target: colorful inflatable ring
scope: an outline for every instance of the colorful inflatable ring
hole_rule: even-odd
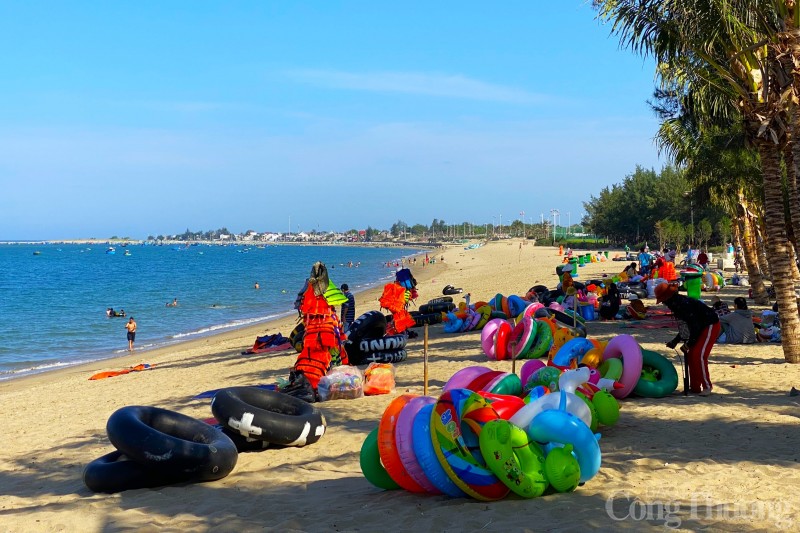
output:
[[[603,361],[598,368],[598,370],[603,378],[610,379],[614,381],[618,381],[622,375],[623,369],[622,360],[614,358]]]
[[[520,380],[522,384],[527,383],[528,380],[534,372],[546,366],[544,362],[538,359],[528,359],[522,366],[520,373]]]
[[[489,368],[480,366],[469,366],[459,370],[450,377],[443,387],[443,393],[453,389],[459,389],[468,388],[471,383],[479,376],[493,371]]]
[[[539,358],[547,354],[549,351],[553,342],[553,333],[552,324],[550,321],[539,319],[535,319],[536,327],[535,340],[529,352],[529,358]]]
[[[620,415],[620,409],[618,401],[607,391],[602,390],[595,392],[592,400],[597,414],[598,422],[601,424],[611,426],[615,424],[618,420]]]
[[[523,399],[516,395],[502,394],[497,394],[485,391],[477,391],[480,395],[490,401],[492,407],[502,420],[509,420],[516,412],[526,405]]]
[[[487,303],[479,307],[476,306],[476,311],[480,314],[480,318],[475,328],[476,329],[482,330],[491,318],[492,309]]]
[[[395,431],[397,450],[403,466],[412,479],[428,492],[436,494],[441,493],[438,489],[426,476],[422,467],[417,459],[413,449],[412,433],[414,420],[422,408],[426,405],[431,405],[435,404],[435,399],[428,396],[419,396],[410,400],[400,412],[397,418],[397,427]]]
[[[602,356],[605,346],[596,346],[586,352],[583,356],[580,362],[592,368],[598,368],[603,361]]]
[[[572,367],[576,367],[579,360],[590,350],[595,347],[592,342],[582,337],[576,337],[568,341],[562,345],[552,359],[553,365],[563,368]]]
[[[460,331],[463,325],[464,321],[460,318],[458,318],[456,314],[450,311],[447,315],[447,319],[445,324],[443,330],[448,333],[455,333]]]
[[[466,330],[469,331],[473,330],[477,328],[477,324],[482,320],[482,314],[474,310],[469,311],[471,319],[468,326],[467,326]]]
[[[521,314],[529,303],[527,302],[517,295],[510,295],[507,299],[510,316],[517,316]]]
[[[501,323],[506,321],[499,319],[490,319],[481,330],[481,347],[489,360],[496,360],[496,355],[494,349],[495,336]]]
[[[512,358],[516,359],[525,358],[532,347],[535,338],[536,328],[536,323],[530,317],[525,317],[515,326],[510,336],[509,345]]]
[[[612,391],[612,395],[618,399],[626,398],[633,390],[641,375],[642,365],[642,352],[640,346],[632,335],[622,334],[611,339],[603,353],[604,360],[612,358],[621,358],[623,361],[623,370],[622,375],[618,380],[623,386],[623,388]]]
[[[381,463],[377,442],[378,428],[376,427],[365,439],[360,452],[360,466],[365,479],[378,488],[386,490],[393,490],[401,488],[388,474]]]
[[[485,501],[494,501],[504,498],[510,490],[487,468],[479,449],[479,435],[475,429],[487,418],[498,418],[488,401],[472,391],[461,389],[453,389],[443,394],[436,403],[431,416],[431,435],[436,455],[445,471],[452,481],[463,491],[474,498]]]
[[[441,465],[435,452],[431,436],[431,417],[435,404],[429,404],[422,407],[415,417],[412,428],[412,443],[415,456],[422,468],[426,477],[438,490],[447,495],[455,498],[466,497],[465,493],[452,481]]]
[[[498,327],[494,340],[493,349],[496,360],[504,360],[510,358],[509,347],[509,340],[513,329],[510,323],[503,321]]]
[[[589,409],[591,416],[591,421],[590,428],[592,432],[596,432],[598,428],[599,423],[598,416],[596,408],[591,400],[585,395],[577,390],[576,395],[584,401]]]
[[[527,305],[523,311],[522,314],[523,317],[528,317],[535,318],[535,314],[538,309],[544,308],[543,304],[539,302],[535,302]]]
[[[518,395],[522,393],[522,385],[518,376],[513,373],[503,373],[502,375],[498,376],[481,389],[494,394],[513,395]]]
[[[505,376],[508,372],[498,371],[491,371],[477,377],[465,388],[474,392],[477,392],[481,390],[488,390],[489,384]]]
[[[541,496],[549,485],[544,472],[545,455],[537,443],[531,441],[525,431],[505,420],[494,420],[486,423],[482,429],[479,439],[480,449],[486,463],[492,471],[508,488],[521,497],[530,498]]]
[[[389,476],[401,487],[411,492],[421,493],[427,491],[418,484],[406,470],[401,460],[396,444],[397,419],[402,409],[416,396],[408,394],[404,394],[395,398],[388,406],[384,412],[379,424],[378,433],[378,448],[381,461]]]
[[[498,311],[503,312],[503,304],[502,306],[503,295],[499,293],[497,293],[495,297],[490,302],[492,307],[494,311]]]
[[[650,381],[640,378],[632,392],[640,397],[659,398],[671,395],[678,387],[678,374],[672,362],[665,357],[658,353],[650,350],[642,349],[643,369],[648,368],[655,369],[658,373],[659,379],[656,381]]]
[[[601,454],[597,439],[587,424],[564,410],[545,410],[535,417],[527,430],[528,436],[539,442],[553,442],[572,445],[580,467],[580,482],[586,482],[596,475],[599,470],[601,462]]]

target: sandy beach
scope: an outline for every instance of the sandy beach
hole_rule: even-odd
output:
[[[0,403],[6,438],[0,472],[0,530],[5,531],[377,531],[566,531],[664,526],[679,530],[768,531],[791,528],[800,512],[800,397],[789,397],[789,389],[800,386],[800,366],[785,364],[780,344],[716,345],[711,354],[710,370],[716,393],[708,398],[678,394],[662,399],[629,398],[621,401],[621,418],[616,426],[601,428],[602,466],[598,475],[572,493],[553,494],[528,501],[512,497],[493,503],[377,489],[365,480],[358,465],[361,445],[390,401],[400,393],[423,393],[423,334],[409,343],[409,360],[396,365],[398,386],[396,394],[318,403],[328,421],[327,432],[318,443],[302,448],[271,449],[241,454],[231,475],[214,482],[129,491],[111,495],[91,493],[83,484],[81,474],[86,463],[113,450],[105,434],[105,422],[116,409],[128,405],[155,405],[202,419],[211,417],[210,400],[191,399],[202,391],[229,386],[271,383],[286,376],[296,357],[294,350],[242,356],[258,335],[280,332],[287,336],[297,321],[291,317],[166,348],[0,383]],[[469,250],[453,247],[435,253],[446,261],[412,268],[420,294],[417,305],[439,296],[445,284],[461,287],[476,300],[503,294],[523,294],[534,284],[557,285],[554,268],[561,262],[556,250],[508,240]],[[437,397],[448,378],[458,369],[476,364],[510,371],[510,361],[489,362],[480,349],[480,332],[449,334],[436,325],[429,328],[429,393]],[[633,335],[643,347],[673,356],[663,344],[674,336],[675,329],[630,328],[626,321],[590,322],[588,336],[605,340],[624,333]],[[626,263],[607,261],[581,267],[579,280],[620,272]],[[95,372],[124,368],[141,363],[156,364],[154,369],[97,381],[87,380]],[[378,308],[379,289],[356,294],[357,314]],[[728,286],[718,295],[730,304],[747,289]],[[660,309],[652,298],[645,303]]]

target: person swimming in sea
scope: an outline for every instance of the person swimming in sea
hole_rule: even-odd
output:
[[[178,300],[177,298],[173,298],[175,299],[170,303],[171,302],[166,303],[166,306],[169,307],[177,307],[178,305]]]

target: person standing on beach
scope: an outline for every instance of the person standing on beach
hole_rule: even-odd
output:
[[[137,328],[137,325],[133,317],[131,316],[128,323],[126,325],[127,334],[127,338],[129,345],[128,351],[134,351],[134,346],[135,336]]]
[[[710,352],[719,336],[721,326],[719,317],[714,310],[699,300],[679,294],[677,285],[668,283],[661,283],[655,288],[656,302],[666,305],[678,321],[679,327],[678,335],[665,345],[673,350],[682,339],[685,344],[680,348],[684,351],[689,372],[689,382],[690,390],[703,396],[709,396],[713,388],[709,375],[708,362]]]
[[[344,327],[344,333],[348,332],[355,319],[355,302],[354,295],[349,290],[348,284],[342,284],[341,289],[347,299],[347,301],[341,305],[341,317]]]

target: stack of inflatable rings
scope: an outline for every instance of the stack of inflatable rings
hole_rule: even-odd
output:
[[[356,319],[351,326],[345,346],[350,363],[355,365],[366,364],[374,362],[381,363],[396,363],[404,361],[408,356],[405,348],[409,337],[405,334],[385,336],[387,324],[385,316],[380,311],[369,311]]]

